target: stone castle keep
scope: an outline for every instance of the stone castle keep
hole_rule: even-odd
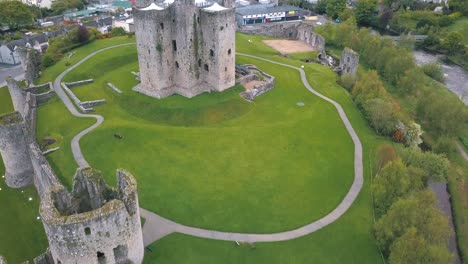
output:
[[[21,88],[14,79],[8,77],[7,82],[15,112],[0,116],[0,151],[5,167],[5,180],[8,187],[19,188],[34,184],[41,200],[39,213],[49,242],[49,249],[43,254],[34,259],[34,264],[50,264],[81,263],[92,264],[115,263],[131,263],[138,264],[143,262],[144,249],[139,209],[136,179],[129,173],[122,170],[117,170],[117,189],[110,188],[104,181],[101,173],[90,168],[79,168],[74,178],[72,192],[68,192],[55,174],[35,139],[36,110],[39,105],[45,102],[54,95],[51,84],[30,87],[25,89]],[[0,256],[0,264],[4,260]]]
[[[218,4],[197,0],[176,0],[169,4],[163,2],[159,5],[152,3],[146,7],[134,10],[134,17],[141,82],[134,90],[156,98],[163,98],[176,93],[189,98],[205,92],[216,91],[223,91],[235,85],[235,31],[236,27],[234,10],[229,2],[224,2],[225,7]]]

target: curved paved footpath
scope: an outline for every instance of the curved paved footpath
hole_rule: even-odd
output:
[[[326,101],[334,105],[354,143],[354,167],[355,175],[353,183],[349,191],[339,205],[331,212],[322,218],[305,226],[293,230],[270,234],[254,234],[222,232],[191,227],[179,224],[164,218],[150,211],[140,208],[140,213],[146,220],[143,230],[144,242],[145,246],[149,245],[155,241],[169,234],[176,232],[203,238],[230,241],[261,242],[269,242],[290,240],[307,235],[320,229],[334,222],[346,212],[352,204],[358,195],[362,187],[363,181],[362,145],[350,122],[341,106],[336,102],[314,90],[307,81],[306,74],[302,69],[289,65],[246,54],[237,53],[237,55],[248,57],[299,70],[303,84],[312,93]],[[135,43],[128,43],[105,48],[92,53],[74,65],[58,76],[54,83],[54,88],[57,94],[62,100],[73,115],[79,117],[89,117],[96,118],[97,122],[90,127],[84,130],[75,136],[72,141],[72,151],[76,161],[80,167],[84,167],[89,166],[82,153],[79,144],[79,139],[100,125],[104,120],[103,116],[97,115],[83,114],[78,111],[62,89],[60,85],[61,79],[69,72],[97,53],[110,49],[126,45],[131,45]]]
[[[99,53],[110,49],[120,47],[122,46],[135,45],[135,43],[125,43],[101,49],[90,54],[63,72],[57,77],[53,83],[53,87],[56,93],[63,102],[72,115],[82,118],[94,118],[98,121],[90,127],[82,131],[73,138],[71,144],[72,151],[74,158],[77,163],[79,167],[90,167],[83,155],[79,143],[80,139],[85,135],[96,128],[103,123],[104,117],[100,115],[90,114],[83,114],[76,109],[74,104],[69,98],[64,91],[61,86],[61,82],[64,76],[74,69],[79,66],[90,58]]]

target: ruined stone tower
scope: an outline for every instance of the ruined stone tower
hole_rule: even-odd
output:
[[[355,76],[356,75],[359,63],[359,54],[357,53],[353,50],[349,48],[345,47],[342,52],[339,67],[340,71],[341,69],[341,74],[349,74],[353,76]]]
[[[28,150],[27,133],[27,129],[22,116],[18,111],[0,116],[0,151],[5,167],[5,181],[8,186],[14,188],[19,188],[27,186],[33,183],[34,179],[34,172]]]
[[[171,3],[166,1],[160,5],[153,3],[144,8],[134,10],[134,16],[141,83],[133,89],[139,92],[157,98],[163,98],[176,93],[188,97],[192,97],[204,92],[215,91],[223,91],[235,85],[235,16],[234,9],[221,6],[217,3],[211,3],[200,0],[176,0]]]
[[[83,263],[90,264],[113,263],[142,263],[144,251],[141,226],[136,182],[133,176],[124,170],[117,170],[117,189],[109,188],[104,181],[100,172],[89,168],[79,168],[75,176],[72,193],[68,193],[62,185],[51,186],[41,202],[40,213],[49,243],[48,257],[53,259],[54,263]]]

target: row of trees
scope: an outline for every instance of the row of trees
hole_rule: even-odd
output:
[[[439,93],[432,82],[428,82],[422,69],[415,65],[412,55],[408,49],[395,45],[390,38],[383,38],[372,33],[367,29],[357,29],[355,21],[352,17],[346,21],[337,25],[330,24],[317,28],[317,32],[326,38],[327,44],[341,48],[347,46],[360,53],[360,60],[378,73],[378,75],[371,72],[356,82],[356,86],[353,90],[353,94],[358,105],[363,109],[370,109],[371,106],[366,107],[366,99],[382,99],[379,103],[388,114],[392,111],[397,113],[392,115],[399,117],[406,126],[412,122],[404,115],[398,115],[400,107],[391,100],[389,96],[385,95],[382,83],[378,83],[379,76],[400,96],[408,96],[412,97],[417,106],[414,112],[409,114],[418,118],[419,122],[427,129],[438,136],[446,136],[450,137],[458,135],[468,120],[468,114],[462,102],[455,97]],[[381,129],[376,129],[380,134],[389,135],[388,125],[383,125]],[[394,124],[396,120],[387,117],[388,124]],[[374,106],[377,101],[373,101]]]
[[[453,256],[447,248],[449,238],[452,233],[447,219],[441,211],[437,209],[434,193],[426,188],[428,178],[438,180],[446,177],[448,170],[448,162],[443,156],[428,152],[428,153],[421,152],[418,148],[404,148],[399,158],[392,146],[385,145],[380,148],[378,155],[379,159],[379,169],[372,183],[376,221],[374,228],[374,232],[379,248],[388,259],[390,264],[403,263],[440,264],[453,262]]]

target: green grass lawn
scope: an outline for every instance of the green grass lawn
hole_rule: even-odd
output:
[[[370,192],[370,178],[375,148],[385,141],[375,135],[352,102],[348,94],[341,88],[336,85],[334,80],[335,76],[331,70],[315,64],[305,64],[305,68],[309,81],[315,89],[339,102],[343,107],[363,143],[366,181],[360,195],[347,213],[337,221],[325,228],[310,235],[290,241],[273,243],[257,243],[254,249],[245,246],[239,247],[234,242],[223,242],[197,238],[176,234],[171,235],[151,245],[152,252],[146,250],[145,263],[186,263],[188,259],[192,263],[304,263],[381,263],[382,261],[375,246],[371,233],[372,218]],[[237,46],[238,52],[248,53],[299,66],[300,62],[285,59],[274,53],[266,47],[259,47],[261,38],[241,35],[237,35]],[[279,66],[264,63],[250,58],[237,57],[240,63],[254,63],[267,72]],[[245,39],[252,39],[257,40],[252,44]]]
[[[30,187],[19,189],[14,189],[7,187],[3,178],[0,179],[0,255],[6,257],[8,263],[20,263],[26,260],[30,260],[44,252],[47,247],[47,242],[43,228],[42,223],[37,219],[39,207],[39,199],[34,187]],[[0,115],[6,113],[11,112],[13,108],[7,88],[0,88]],[[5,173],[4,167],[0,156],[0,174],[2,177]],[[29,201],[30,196],[33,200]]]
[[[457,20],[451,25],[447,27],[448,31],[450,32],[457,31],[455,32],[459,32],[464,35],[463,42],[466,45],[468,45],[468,17],[462,17],[462,18]]]
[[[63,72],[66,68],[71,66],[92,52],[106,47],[115,45],[119,44],[135,42],[135,37],[120,36],[122,37],[115,37],[107,39],[99,40],[94,41],[89,44],[73,50],[66,54],[65,53],[65,57],[54,65],[45,69],[39,79],[35,80],[35,84],[41,84],[47,82],[53,81],[59,74]],[[73,52],[73,55],[68,59],[66,55]],[[71,65],[66,66],[67,61]]]
[[[276,77],[276,87],[249,104],[238,96],[239,87],[223,93],[204,94],[191,99],[174,96],[159,101],[130,91],[136,82],[130,71],[138,69],[134,45],[101,53],[66,76],[65,81],[95,78],[95,83],[73,89],[82,100],[106,99],[108,104],[96,107],[96,111],[106,118],[104,124],[82,140],[81,144],[86,157],[93,167],[103,171],[111,184],[115,183],[115,169],[121,167],[133,172],[138,180],[141,206],[184,224],[221,230],[259,233],[287,230],[306,224],[323,216],[336,207],[348,190],[353,178],[353,145],[335,109],[306,90],[302,85],[297,71],[245,57],[237,57],[237,63],[253,63],[266,72]],[[384,141],[373,133],[350,99],[348,94],[335,83],[336,76],[331,70],[316,64],[304,64],[310,83],[319,91],[337,101],[342,105],[364,145],[366,182],[356,202],[344,216],[328,227],[305,237],[286,242],[257,244],[255,249],[237,247],[234,243],[206,240],[175,234],[161,240],[152,245],[153,253],[146,251],[145,263],[380,263],[380,259],[371,234],[372,219],[369,174],[375,147]],[[69,186],[76,167],[69,146],[71,137],[95,120],[72,118],[59,99],[55,98],[38,109],[38,140],[48,135],[60,137],[60,150],[47,157],[60,177]],[[248,53],[299,66],[302,62],[281,57],[279,53],[261,43],[262,38],[237,34],[237,48],[239,52]],[[65,68],[63,60],[55,66],[45,71],[39,83],[52,80]],[[76,50],[80,58],[104,45],[97,41]],[[111,81],[125,93],[118,95],[104,84]],[[305,107],[297,107],[296,102],[305,102]],[[124,136],[121,140],[115,139],[114,134]]]
[[[301,226],[321,217],[335,208],[345,195],[353,180],[353,159],[352,144],[334,108],[310,94],[302,87],[297,73],[292,70],[272,69],[267,73],[279,76],[276,88],[251,104],[240,98],[238,89],[223,93],[205,94],[192,99],[174,96],[164,100],[157,100],[131,91],[136,82],[130,71],[137,69],[136,49],[133,45],[104,52],[81,66],[66,76],[65,81],[73,81],[94,77],[95,83],[86,86],[73,88],[82,100],[105,98],[108,103],[95,109],[107,119],[102,126],[82,141],[83,152],[92,166],[103,171],[109,181],[114,181],[115,168],[123,167],[134,173],[139,181],[140,205],[183,224],[228,231],[251,232],[277,232]],[[123,94],[119,95],[105,85],[109,80],[122,90]],[[66,169],[70,163],[61,163],[52,158],[53,164]],[[115,139],[114,134],[123,135],[123,140]],[[307,105],[301,108],[295,104],[300,101]]]

